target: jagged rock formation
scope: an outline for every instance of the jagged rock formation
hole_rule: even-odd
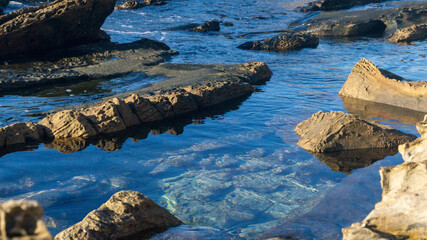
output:
[[[422,41],[426,39],[427,37],[427,24],[417,24],[405,28],[399,29],[388,39],[392,42],[407,44],[412,42],[415,41]]]
[[[375,209],[360,223],[356,223],[347,228],[343,229],[344,240],[361,239],[427,239],[427,233],[427,166],[426,150],[427,142],[427,124],[426,119],[416,126],[422,136],[413,142],[398,146],[405,163],[391,167],[383,167],[380,171],[383,194],[382,201],[375,205]]]
[[[0,204],[0,239],[5,240],[11,239],[12,240],[52,240],[52,237],[48,231],[44,223],[41,218],[42,218],[44,212],[41,206],[37,202],[33,201],[20,200],[18,201],[11,200]]]
[[[354,67],[347,80],[340,91],[339,94],[346,97],[357,98],[364,100],[382,103],[425,112],[427,108],[427,83],[423,81],[411,81],[398,76],[384,70],[379,69],[371,62],[363,58]]]
[[[301,7],[296,10],[299,12],[322,11],[328,11],[335,10],[348,9],[353,7],[356,6],[364,5],[372,3],[377,3],[386,1],[388,0],[318,0],[309,3],[305,6]]]
[[[295,131],[301,138],[298,142],[298,145],[307,150],[313,152],[333,152],[345,150],[383,148],[397,148],[399,144],[414,140],[415,136],[401,132],[393,128],[382,125],[370,123],[361,119],[354,115],[341,112],[332,112],[326,113],[321,111],[313,114],[311,118],[300,123],[296,126]]]
[[[140,193],[132,191],[120,191],[112,196],[108,201],[95,210],[91,212],[80,222],[61,232],[55,236],[55,240],[67,240],[78,239],[83,240],[96,239],[100,240],[121,239],[147,239],[156,234],[164,231],[171,227],[175,227],[183,224],[180,220],[175,217],[166,210],[155,203],[152,200]]]
[[[113,11],[116,0],[89,0],[85,1],[71,0],[58,0],[50,4],[34,7],[24,8],[8,14],[0,16],[0,56],[6,57],[17,54],[22,54],[36,51],[40,52],[60,48],[73,46],[84,43],[97,41],[101,39],[103,34],[100,29],[106,18]]]
[[[286,52],[294,50],[299,50],[305,48],[317,48],[319,42],[319,38],[310,34],[298,33],[293,33],[289,32],[275,37],[265,39],[261,41],[247,42],[237,47],[239,48],[249,50],[260,50],[280,52]]]

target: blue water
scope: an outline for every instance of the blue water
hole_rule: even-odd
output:
[[[256,61],[266,62],[275,74],[266,85],[258,86],[258,91],[246,99],[227,103],[221,108],[211,109],[202,114],[189,116],[184,122],[172,123],[160,131],[141,130],[141,135],[134,134],[129,138],[121,136],[98,142],[85,143],[88,147],[73,153],[63,153],[42,144],[33,150],[10,153],[0,158],[0,196],[1,200],[26,198],[39,201],[45,208],[45,219],[51,232],[55,234],[79,221],[89,212],[98,207],[117,191],[125,189],[139,191],[170,211],[188,225],[172,229],[154,239],[180,238],[185,239],[204,239],[255,238],[268,234],[290,236],[299,235],[303,238],[340,239],[341,228],[363,219],[381,198],[378,169],[382,166],[395,165],[402,161],[400,155],[392,156],[349,174],[334,171],[297,145],[298,137],[292,132],[297,124],[318,111],[346,110],[338,93],[355,63],[364,57],[381,67],[409,79],[424,80],[426,75],[426,57],[427,43],[415,43],[411,45],[395,45],[379,39],[359,39],[354,41],[322,40],[318,48],[285,53],[264,52],[240,50],[235,47],[246,41],[261,39],[277,35],[273,33],[244,35],[248,33],[284,30],[288,23],[305,15],[293,12],[294,8],[308,1],[250,0],[218,1],[196,0],[171,0],[166,5],[149,7],[137,10],[114,11],[102,27],[117,42],[129,42],[145,37],[164,42],[181,54],[172,58],[173,63],[229,64]],[[149,82],[162,79],[150,79],[142,74],[136,73],[130,76],[78,87],[72,86],[47,90],[37,94],[0,96],[0,124],[5,125],[20,121],[38,121],[39,117],[31,117],[26,114],[94,100],[105,96],[138,88]],[[219,33],[197,33],[165,29],[191,23],[200,23],[211,18],[234,23],[233,27],[223,27]],[[368,117],[410,133],[417,134],[413,124],[417,119],[402,124],[398,115],[388,119],[376,114]]]

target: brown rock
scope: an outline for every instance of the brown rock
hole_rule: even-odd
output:
[[[173,109],[174,113],[175,116],[183,114],[197,110],[198,106],[194,97],[194,96],[185,91],[181,90],[182,91],[177,91],[170,93],[164,94],[163,96],[167,98],[171,104]]]
[[[376,66],[366,59],[362,58],[354,67],[347,80],[340,91],[339,94],[346,97],[357,98],[368,101],[372,101],[420,111],[425,111],[427,107],[427,83],[423,81],[411,81],[400,77],[384,70],[380,70]]]
[[[55,149],[60,152],[65,153],[72,153],[77,151],[81,151],[89,145],[89,141],[87,139],[83,138],[73,138],[71,139],[55,139],[54,141],[44,144],[47,148]]]
[[[118,108],[119,113],[124,122],[127,128],[128,127],[134,126],[140,124],[140,122],[138,118],[126,102],[117,98],[113,98],[112,100],[111,98],[112,103],[116,104]]]
[[[84,1],[74,0],[58,0],[50,4],[34,7],[24,8],[8,14],[0,16],[0,56],[7,56],[37,51],[49,50],[66,47],[99,40],[100,32],[100,28],[103,24],[105,19],[113,11],[116,0],[88,0]]]
[[[280,52],[286,52],[295,50],[299,50],[305,48],[317,48],[319,42],[319,38],[308,33],[293,33],[289,32],[275,37],[265,39],[261,41],[247,42],[237,47],[239,48],[249,50],[260,50]]]
[[[162,115],[159,112],[147,99],[141,97],[136,94],[133,94],[123,100],[129,105],[133,112],[135,112],[141,123],[149,122],[158,121],[163,119]]]
[[[5,239],[20,240],[51,240],[52,238],[45,225],[41,218],[43,214],[43,209],[37,202],[33,201],[27,201],[23,200],[15,201],[11,200],[0,204],[0,221],[1,225],[0,230],[1,234],[0,239],[7,240]]]
[[[313,114],[311,118],[300,123],[296,126],[295,131],[301,138],[298,142],[298,145],[307,150],[313,152],[333,152],[345,150],[360,149],[383,148],[396,148],[401,144],[414,140],[416,137],[386,126],[367,122],[351,114],[347,114],[342,112],[334,112],[326,113],[321,111]]]
[[[422,41],[426,40],[427,36],[427,24],[416,24],[418,25],[413,25],[405,28],[399,29],[388,39],[392,42],[408,44],[414,41]]]
[[[89,137],[97,135],[98,131],[94,128],[87,117],[81,113],[71,110],[65,110],[53,114],[46,117],[38,123],[48,128],[48,134],[52,137],[56,139],[72,138],[83,137]]]
[[[4,146],[8,146],[18,144],[23,144],[29,142],[39,142],[45,135],[44,128],[38,124],[30,123],[14,123],[16,124],[9,125],[0,129],[0,147]]]
[[[183,223],[167,211],[159,206],[147,197],[140,193],[132,191],[122,191],[115,194],[105,203],[99,208],[91,212],[80,222],[58,234],[55,238],[57,240],[74,239],[78,239],[82,240],[89,239],[105,240],[110,239],[146,239],[153,235],[164,231],[171,227],[175,227]]]
[[[151,96],[147,96],[145,97],[157,110],[161,115],[164,118],[170,118],[174,117],[174,112],[172,107],[172,103],[170,102],[168,98],[162,95],[155,95]]]
[[[95,125],[99,133],[109,133],[121,131],[127,128],[125,123],[119,112],[119,107],[115,104],[113,99],[101,103],[95,106],[90,107],[81,110],[82,114],[89,118]]]

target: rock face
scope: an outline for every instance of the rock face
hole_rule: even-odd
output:
[[[260,50],[280,52],[286,52],[294,50],[299,50],[305,48],[317,48],[319,42],[319,38],[310,34],[296,33],[286,33],[279,36],[266,39],[261,41],[247,42],[237,47],[239,48],[249,50]]]
[[[399,144],[414,140],[416,137],[412,135],[404,133],[386,126],[373,124],[365,121],[353,115],[340,112],[334,112],[326,113],[321,111],[313,114],[311,118],[298,124],[294,131],[302,138],[298,141],[298,145],[307,150],[313,152],[335,152],[345,150],[383,148],[397,148]]]
[[[392,42],[406,44],[410,43],[414,41],[423,41],[427,39],[427,24],[416,24],[418,25],[414,25],[401,29],[399,29],[388,39]]]
[[[51,240],[52,238],[46,227],[44,223],[41,219],[43,215],[43,209],[37,202],[33,201],[26,201],[22,200],[18,201],[11,200],[0,204],[0,221],[1,225],[0,230],[0,239],[7,240],[7,239],[20,240]]]
[[[88,0],[84,1],[72,0],[59,0],[47,5],[34,7],[24,8],[8,14],[0,16],[0,56],[8,56],[32,52],[36,50],[40,52],[60,48],[72,46],[84,43],[98,41],[100,38],[100,29],[106,18],[113,11],[116,0]]]
[[[344,240],[361,239],[427,239],[427,233],[427,160],[426,155],[427,137],[426,135],[427,129],[425,120],[416,126],[422,136],[413,142],[399,146],[399,151],[402,155],[405,163],[391,167],[383,167],[380,171],[383,194],[382,201],[375,205],[375,209],[360,223],[356,223],[347,228],[343,229]]]
[[[411,81],[400,77],[384,70],[379,69],[371,62],[363,58],[354,67],[348,78],[339,93],[342,96],[361,99],[363,100],[377,102],[425,112],[427,108],[427,83],[423,81]]]
[[[115,194],[105,203],[95,210],[89,213],[83,220],[60,233],[55,238],[56,240],[77,239],[83,240],[96,239],[102,240],[113,239],[147,239],[156,234],[164,231],[171,227],[179,226],[183,223],[167,211],[142,194],[134,191],[122,191]]]
[[[356,6],[364,5],[372,3],[377,3],[387,1],[385,0],[317,0],[313,2],[311,2],[305,6],[297,9],[298,12],[322,11],[328,11],[335,10],[348,9],[353,7]]]

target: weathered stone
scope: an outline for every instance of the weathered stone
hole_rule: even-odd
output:
[[[146,96],[145,98],[156,108],[163,118],[170,118],[174,117],[174,112],[172,107],[172,103],[170,102],[168,98],[162,95],[154,95],[152,96]]]
[[[159,206],[147,197],[140,193],[132,191],[122,191],[115,194],[105,203],[99,208],[89,213],[83,220],[60,233],[55,238],[56,240],[75,239],[85,240],[86,239],[96,239],[100,240],[115,239],[146,239],[156,234],[164,231],[171,227],[175,227],[183,223],[167,211]]]
[[[383,148],[396,148],[401,144],[414,140],[416,137],[386,126],[367,122],[353,115],[340,112],[334,112],[326,113],[321,111],[313,114],[311,118],[300,123],[296,126],[295,131],[301,138],[298,142],[298,145],[307,150],[313,152],[333,152],[345,150],[360,149]]]
[[[113,98],[107,101],[92,107],[86,108],[81,110],[82,114],[89,118],[93,122],[97,129],[98,133],[109,133],[121,131],[127,128],[126,127],[125,123],[119,112],[119,107],[115,104]]]
[[[91,137],[97,135],[98,131],[94,128],[87,117],[81,113],[76,111],[70,110],[65,110],[53,114],[46,117],[38,123],[44,126],[48,129],[47,131],[48,135],[49,135],[55,139],[73,138],[80,137]]]
[[[417,24],[419,25],[415,25],[407,27],[402,29],[398,29],[389,39],[391,42],[408,44],[414,41],[425,41],[427,37],[427,24]]]
[[[196,101],[193,95],[183,90],[179,91],[176,91],[169,93],[163,95],[168,99],[172,106],[175,116],[179,115],[194,111],[198,109],[198,106]]]
[[[296,10],[299,12],[322,11],[327,11],[336,10],[347,9],[351,8],[355,6],[365,5],[371,3],[377,3],[386,1],[388,0],[317,0],[313,2],[311,2],[305,6],[301,7]]]
[[[141,2],[139,2],[134,0],[130,0],[120,5],[115,7],[115,9],[119,10],[124,9],[138,9],[146,6],[155,5],[164,5],[165,3],[165,1],[161,0],[145,0]]]
[[[11,200],[0,204],[0,224],[1,222],[0,232],[1,234],[0,239],[5,240],[9,239],[14,240],[51,240],[52,238],[46,227],[44,223],[41,219],[43,214],[43,209],[37,202],[33,201],[20,200],[18,201]]]
[[[106,18],[113,11],[116,0],[89,0],[85,1],[71,0],[58,0],[48,5],[44,5],[35,7],[24,8],[8,14],[0,16],[0,56],[10,56],[16,54],[20,54],[37,51],[43,51],[72,46],[84,43],[96,41],[100,39],[100,28],[103,24]]]
[[[159,112],[147,99],[140,97],[136,94],[132,94],[132,95],[124,99],[124,100],[137,115],[141,123],[149,122],[158,121],[163,119],[162,115]]]
[[[372,101],[420,111],[425,111],[427,107],[427,83],[423,81],[411,81],[400,77],[384,70],[378,69],[376,66],[366,59],[362,58],[354,67],[347,80],[340,91],[339,94],[346,97],[357,98],[368,101]]]
[[[218,31],[220,30],[220,23],[219,21],[215,19],[215,20],[206,21],[204,24],[198,26],[191,29],[191,31],[198,32]]]
[[[260,50],[280,52],[286,52],[294,50],[299,50],[305,48],[317,48],[319,42],[319,38],[310,34],[298,33],[285,33],[285,34],[278,36],[266,39],[261,41],[247,42],[237,47],[239,48],[249,50]]]
[[[119,113],[124,122],[126,127],[129,127],[137,125],[141,124],[138,118],[134,113],[126,102],[117,98],[112,98],[111,101],[117,106],[118,110]]]
[[[37,124],[31,123],[14,123],[16,124],[9,125],[0,129],[0,147],[13,145],[18,144],[22,144],[30,142],[38,142],[45,137],[45,132],[43,127]]]

